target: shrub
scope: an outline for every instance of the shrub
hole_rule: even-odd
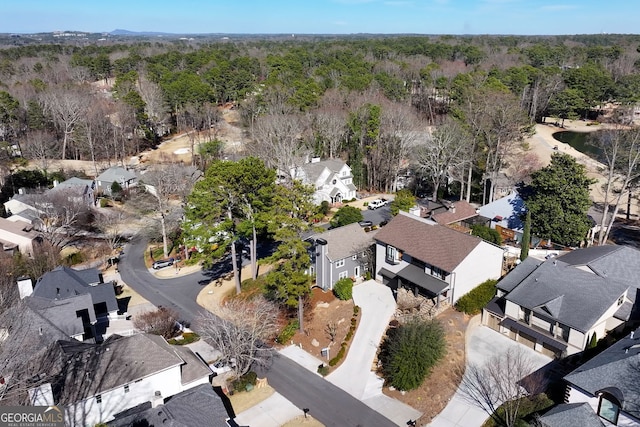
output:
[[[331,208],[329,202],[327,201],[322,201],[320,205],[319,204],[318,212],[324,216],[325,216],[329,213]]]
[[[444,330],[441,324],[435,321],[414,320],[406,324],[390,330],[381,348],[380,357],[383,375],[389,384],[400,390],[411,390],[419,387],[430,373],[432,368],[444,355],[446,351],[446,344]]]
[[[499,232],[486,226],[480,224],[476,224],[471,227],[472,229],[472,235],[477,236],[491,243],[498,245],[502,245],[502,237]]]
[[[325,376],[329,374],[329,366],[328,366],[323,363],[324,364],[320,364],[317,369],[317,372],[324,377]]]
[[[358,222],[363,220],[363,216],[361,210],[351,206],[343,206],[336,212],[330,223],[332,227],[338,227]]]
[[[253,370],[248,372],[232,382],[232,386],[234,390],[238,391],[242,391],[247,390],[247,385],[255,386],[257,381],[257,375]]]
[[[109,199],[105,198],[101,198],[100,201],[100,207],[103,208],[109,207],[110,205]]]
[[[290,340],[295,334],[299,328],[299,323],[297,319],[292,319],[283,329],[278,336],[276,340],[279,344],[284,344]]]
[[[491,279],[482,283],[460,298],[456,303],[456,309],[467,314],[472,315],[478,314],[482,309],[496,294],[496,285],[497,281]]]
[[[333,288],[334,295],[341,300],[348,300],[352,298],[353,280],[350,278],[344,278],[337,281]]]

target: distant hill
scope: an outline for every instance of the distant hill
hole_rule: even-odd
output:
[[[139,32],[131,31],[123,29],[116,29],[108,33],[109,35],[118,36],[174,36],[178,35],[174,33],[162,32],[157,32],[147,31]]]

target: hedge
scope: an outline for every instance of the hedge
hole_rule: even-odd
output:
[[[455,306],[457,310],[470,315],[474,315],[480,313],[483,307],[495,296],[497,280],[490,279],[482,283],[463,296],[457,301]]]
[[[352,298],[353,280],[349,277],[338,280],[333,287],[333,291],[336,297],[341,300],[348,300]]]

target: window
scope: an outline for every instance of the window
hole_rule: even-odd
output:
[[[617,304],[618,306],[622,305],[624,302],[625,296],[623,295],[618,299]]]
[[[97,404],[101,404],[102,402],[102,397],[101,395],[97,395],[96,398],[96,402]]]
[[[401,256],[400,252],[394,247],[389,245],[387,245],[386,254],[386,262],[390,264],[398,264],[400,260]]]
[[[335,267],[338,268],[344,267],[345,263],[345,259],[342,259],[337,261],[336,260]]]
[[[598,410],[598,415],[602,418],[616,425],[617,424],[620,408],[620,406],[617,401],[614,397],[607,393],[600,394],[600,400]]]
[[[339,273],[339,279],[343,279],[348,277],[348,271],[343,271]]]
[[[125,393],[129,393],[130,389],[128,384],[127,383],[124,387],[124,391]]]

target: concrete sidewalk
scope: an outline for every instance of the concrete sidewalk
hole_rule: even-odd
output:
[[[467,365],[472,364],[482,365],[495,355],[517,347],[525,351],[531,359],[534,371],[550,363],[552,359],[540,353],[528,348],[489,328],[479,324],[479,315],[469,323],[466,336],[467,346],[466,351]],[[467,401],[458,390],[443,411],[435,417],[429,425],[431,427],[480,427],[488,417],[487,413]]]

